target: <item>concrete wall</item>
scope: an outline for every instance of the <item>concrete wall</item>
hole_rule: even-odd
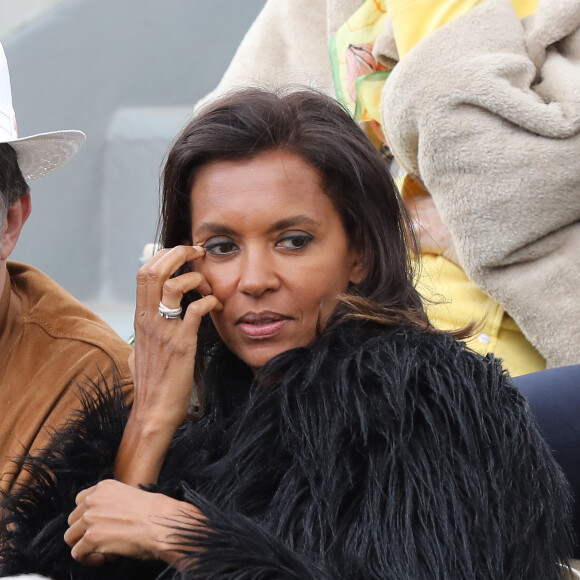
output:
[[[132,301],[135,293],[135,274],[144,245],[153,241],[157,223],[158,207],[158,178],[161,161],[165,154],[169,143],[191,115],[191,107],[144,108],[125,108],[118,110],[112,121],[106,142],[101,199],[103,206],[101,261],[101,301],[111,302],[120,301]]]
[[[59,3],[68,0],[0,0],[0,39],[4,40],[8,37],[54,8]]]
[[[164,152],[178,128],[182,126],[193,104],[216,85],[245,32],[265,2],[261,0],[66,0],[3,42],[11,71],[14,104],[21,136],[57,129],[82,129],[87,133],[88,141],[71,162],[52,175],[32,183],[33,212],[12,258],[38,266],[80,299],[91,304],[130,301],[140,248],[154,237],[157,207],[158,175]]]

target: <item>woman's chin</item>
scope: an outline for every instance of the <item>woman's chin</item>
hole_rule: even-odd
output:
[[[250,347],[246,347],[241,349],[236,349],[235,354],[251,368],[255,373],[273,358],[282,353],[302,345],[262,345],[258,344]]]

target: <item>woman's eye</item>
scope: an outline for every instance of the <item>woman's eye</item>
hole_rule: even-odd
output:
[[[312,236],[304,234],[296,234],[294,235],[288,235],[284,237],[277,242],[277,246],[285,249],[294,250],[299,250],[304,248],[312,242],[313,238]]]
[[[238,249],[236,244],[230,239],[226,238],[212,238],[205,243],[204,247],[207,253],[214,255],[219,256],[229,255],[235,253]]]

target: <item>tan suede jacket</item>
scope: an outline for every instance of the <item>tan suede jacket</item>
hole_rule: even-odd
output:
[[[14,456],[42,448],[46,443],[51,430],[62,425],[73,409],[79,408],[79,383],[87,383],[87,378],[98,380],[101,373],[110,380],[116,372],[129,398],[132,398],[133,382],[127,361],[131,348],[102,320],[46,275],[27,265],[10,262],[0,304],[0,489],[8,490],[19,475],[13,460]]]

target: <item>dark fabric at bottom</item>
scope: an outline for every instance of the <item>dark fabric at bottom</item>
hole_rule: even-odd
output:
[[[533,415],[538,425],[570,483],[575,500],[574,507],[574,527],[576,536],[575,557],[580,559],[580,364],[533,373],[515,378],[514,383],[527,398]]]

